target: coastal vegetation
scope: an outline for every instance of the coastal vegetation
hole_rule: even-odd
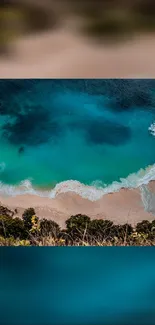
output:
[[[14,212],[6,207],[0,206],[0,246],[155,246],[155,220],[151,221],[145,220],[139,223],[134,228],[130,224],[118,225],[109,220],[97,219],[92,220],[88,216],[79,214],[71,217],[66,220],[64,230],[54,221],[45,219],[46,218],[40,219],[36,216],[35,210],[31,208],[25,210],[21,218],[15,215],[18,213],[17,208]]]

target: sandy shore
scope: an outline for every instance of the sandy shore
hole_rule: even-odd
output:
[[[115,224],[122,224],[127,222],[133,225],[140,221],[145,220],[152,220],[155,218],[155,214],[150,213],[144,210],[144,206],[141,199],[141,193],[139,189],[121,189],[120,191],[115,193],[109,194],[105,194],[102,198],[98,200],[93,202],[83,198],[80,196],[72,192],[69,192],[64,194],[60,194],[53,199],[48,198],[44,198],[34,195],[24,195],[13,197],[0,197],[1,204],[13,209],[18,208],[18,215],[21,216],[25,208],[34,207],[37,215],[41,218],[46,217],[44,218],[50,219],[56,221],[62,228],[65,224],[65,220],[72,215],[79,214],[77,213],[85,214],[92,218],[99,218],[112,220]],[[150,182],[151,186],[155,189],[155,182]]]
[[[65,28],[50,32],[46,32],[40,35],[26,37],[15,43],[15,52],[13,57],[0,59],[0,77],[3,78],[128,78],[150,78],[155,76],[155,66],[154,62],[155,52],[155,35],[139,35],[133,39],[116,45],[107,46],[107,45],[94,43],[86,38],[74,32],[71,32],[71,28]]]

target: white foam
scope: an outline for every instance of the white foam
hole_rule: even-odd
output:
[[[54,188],[48,191],[43,191],[36,189],[32,186],[31,180],[26,180],[20,183],[19,186],[13,186],[4,184],[0,181],[0,195],[13,196],[28,194],[41,196],[42,197],[48,197],[52,199],[58,195],[62,193],[73,192],[79,194],[81,197],[86,198],[92,201],[95,201],[99,199],[104,195],[109,193],[118,192],[122,188],[142,188],[142,186],[148,184],[150,180],[155,180],[155,165],[151,165],[153,166],[149,166],[144,170],[142,169],[137,173],[130,174],[127,178],[121,178],[119,182],[114,182],[110,185],[106,186],[106,185],[99,181],[94,182],[89,186],[83,184],[78,181],[74,180],[70,180],[58,183]]]
[[[153,214],[155,214],[155,194],[150,191],[149,190],[147,186],[146,185],[142,185],[140,188],[141,192],[141,197],[144,207],[145,210]]]
[[[155,122],[153,123],[152,123],[148,129],[153,136],[155,136]]]

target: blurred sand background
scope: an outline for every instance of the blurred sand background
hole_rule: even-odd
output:
[[[155,66],[154,62],[155,52],[155,0],[141,0],[127,1],[115,0],[87,0],[83,1],[57,0],[0,0],[0,78],[129,78],[145,78],[154,77],[155,73]]]
[[[3,78],[93,78],[145,78],[154,77],[155,73],[155,41],[153,36],[142,36],[142,37],[124,44],[118,44],[115,48],[104,45],[94,45],[71,32],[63,29],[55,32],[47,32],[42,35],[36,36],[30,36],[18,41],[14,44],[16,53],[14,53],[14,57],[2,59],[0,61],[0,77]]]

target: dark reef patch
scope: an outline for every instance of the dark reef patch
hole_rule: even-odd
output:
[[[8,80],[0,80],[0,115],[8,115],[15,116],[20,112],[20,108],[15,101],[16,98],[23,93],[29,93],[31,90],[32,92],[35,85],[35,80],[14,80],[10,79]]]
[[[146,108],[155,106],[155,80],[149,79],[104,79],[96,80],[90,79],[92,80],[86,80],[83,85],[83,89],[89,94],[94,95],[104,95],[110,98],[109,105],[113,110],[118,111],[127,110],[136,107],[140,107],[142,106]]]
[[[109,107],[116,111],[122,111],[130,109],[143,108],[143,109],[150,108],[155,104],[155,97],[153,100],[152,96],[151,91],[145,92],[141,90],[141,91],[134,92],[128,96],[126,93],[126,95],[122,93],[121,94],[117,94],[110,102],[110,103]]]
[[[51,113],[46,110],[42,110],[44,109],[40,106],[41,107],[35,107],[35,109],[28,111],[27,114],[18,114],[18,116],[15,121],[16,122],[5,124],[3,128],[3,135],[13,144],[18,144],[18,145],[22,144],[31,146],[40,144],[48,141],[51,137],[55,137],[59,134],[60,130],[60,128],[57,122],[56,121],[52,121],[50,114]]]
[[[20,110],[20,105],[17,105],[17,97],[22,95],[25,96],[27,95],[29,99],[33,102],[37,96],[42,96],[42,89],[45,89],[44,94],[46,91],[46,96],[53,94],[53,97],[55,92],[61,92],[72,91],[85,93],[94,96],[103,95],[109,98],[109,105],[113,110],[118,111],[127,110],[136,107],[141,107],[150,108],[155,106],[155,80],[149,79],[106,79],[108,80],[102,79],[97,80],[95,79],[77,79],[69,80],[71,79],[53,80],[32,80],[0,80],[0,115],[16,115]]]
[[[124,126],[120,124],[118,124],[105,120],[100,120],[96,121],[92,121],[89,126],[87,130],[87,139],[95,144],[103,144],[118,145],[122,144],[126,142],[130,139],[131,135],[131,132],[129,127]]]
[[[136,79],[112,79],[108,80],[92,80],[92,92],[97,94],[104,95],[108,96],[110,100],[109,103],[109,107],[116,111],[122,111],[127,110],[132,108],[133,109],[137,107],[143,107],[146,109],[155,106],[155,94],[153,90],[155,90],[155,80],[143,79],[140,80]],[[98,88],[97,86],[98,83]]]

